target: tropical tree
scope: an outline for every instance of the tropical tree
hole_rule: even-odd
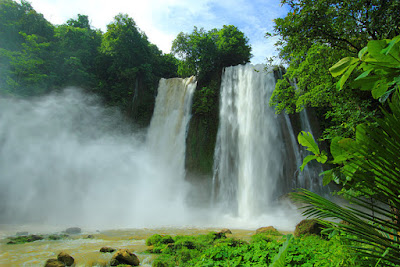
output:
[[[178,74],[184,77],[195,75],[200,79],[205,79],[209,78],[210,74],[215,71],[219,72],[223,67],[247,63],[250,61],[251,53],[251,48],[248,44],[248,40],[241,31],[232,25],[227,26],[225,24],[222,29],[213,29],[207,32],[203,28],[199,29],[196,26],[191,34],[181,32],[174,41],[172,47],[172,53],[176,55],[182,60],[179,65]]]
[[[101,32],[98,30],[91,29],[89,22],[88,16],[79,14],[77,20],[73,19],[68,20],[66,24],[56,27],[55,32],[55,36],[56,40],[54,44],[57,53],[54,53],[54,59],[57,63],[54,69],[57,72],[54,83],[57,87],[68,86],[72,85],[87,89],[92,89],[97,86],[96,66],[99,55],[99,50],[102,38]]]
[[[98,73],[100,80],[100,92],[105,98],[107,103],[120,106],[128,115],[135,117],[139,115],[144,119],[144,124],[149,122],[153,111],[155,91],[157,87],[159,79],[164,75],[167,77],[176,76],[176,63],[170,55],[164,55],[155,45],[150,43],[147,37],[137,26],[134,20],[127,15],[120,14],[115,17],[113,22],[107,25],[107,31],[103,36],[102,44],[100,49],[101,55],[98,62]]]
[[[307,204],[304,214],[321,218],[330,218],[341,219],[343,222],[324,222],[347,234],[346,238],[359,244],[353,248],[365,256],[376,260],[377,264],[395,266],[400,265],[400,216],[399,212],[400,202],[400,167],[399,162],[400,152],[400,103],[399,99],[400,83],[400,36],[390,39],[369,41],[367,46],[359,51],[358,58],[346,57],[330,68],[332,75],[340,77],[336,88],[341,89],[353,72],[359,74],[349,86],[372,92],[372,96],[384,102],[392,96],[388,105],[390,110],[382,110],[383,117],[375,119],[377,127],[371,127],[367,124],[360,124],[357,128],[355,140],[338,137],[332,140],[330,151],[333,158],[330,162],[338,167],[325,172],[324,183],[328,183],[333,180],[344,185],[344,193],[356,206],[342,207],[306,190],[301,190],[300,193],[293,194],[293,198]],[[304,162],[314,159],[324,163],[328,159],[325,153],[320,150],[310,135],[302,132],[299,136],[299,142],[307,147],[315,155],[310,155]]]
[[[49,23],[41,14],[37,13],[27,1],[22,1],[19,3],[9,0],[1,0],[0,5],[0,93],[29,96],[45,92],[51,88],[46,84],[52,79],[49,72],[51,63],[44,60],[51,53],[51,48],[50,44],[52,40],[54,32],[54,26]]]
[[[283,79],[277,83],[276,88],[270,100],[270,105],[275,106],[278,113],[284,111],[290,113],[297,112],[307,107],[312,107],[317,109],[322,126],[326,130],[322,138],[331,139],[337,135],[354,136],[355,130],[354,126],[365,120],[372,122],[374,117],[379,113],[379,103],[370,97],[366,91],[349,90],[337,91],[335,85],[338,79],[331,76],[328,69],[340,59],[348,56],[353,57],[357,56],[357,52],[366,45],[369,40],[392,38],[400,33],[399,23],[400,19],[397,15],[400,11],[400,1],[365,0],[357,1],[319,0],[281,0],[282,4],[289,5],[290,11],[284,18],[275,19],[275,32],[280,38],[277,44],[279,51],[279,56],[288,67]],[[353,101],[345,101],[349,99]]]

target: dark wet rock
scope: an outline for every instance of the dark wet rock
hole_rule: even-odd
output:
[[[48,259],[45,264],[45,267],[65,267],[66,265],[62,262],[56,259]]]
[[[21,236],[10,238],[11,240],[6,244],[20,244],[32,242],[44,239],[44,237],[39,235],[30,235],[26,236]]]
[[[82,229],[78,227],[73,227],[66,229],[66,230],[65,232],[69,234],[79,234],[83,231],[80,230]]]
[[[60,252],[57,257],[57,260],[64,263],[67,266],[71,266],[74,262],[74,258],[70,255],[69,254],[64,252]]]
[[[18,232],[17,231],[16,236],[28,236],[29,234],[30,233],[23,231],[25,232]]]
[[[109,247],[102,247],[100,250],[100,252],[105,253],[110,253],[116,251],[116,249]]]
[[[325,228],[324,227],[318,220],[314,219],[304,219],[306,220],[302,220],[299,224],[297,224],[294,232],[294,236],[297,237],[305,235],[321,235],[321,231]]]
[[[227,234],[232,234],[231,230],[226,228],[223,228],[220,232],[220,233]]]
[[[273,226],[269,226],[267,227],[263,227],[259,228],[256,230],[256,234],[263,233],[271,235],[280,235],[279,231],[275,228]]]
[[[70,236],[67,234],[51,234],[53,235],[49,235],[47,238],[50,240],[59,240],[68,238]]]
[[[94,235],[89,235],[85,238],[91,239],[95,238]]]
[[[119,249],[113,256],[110,262],[110,265],[113,266],[117,266],[121,264],[126,264],[134,266],[138,266],[140,263],[140,262],[137,256],[126,249]]]

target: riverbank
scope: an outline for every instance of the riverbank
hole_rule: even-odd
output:
[[[49,227],[46,229],[40,226],[32,226],[28,227],[18,226],[8,226],[2,225],[0,233],[0,266],[44,266],[47,259],[54,258],[62,251],[71,255],[75,260],[77,266],[106,266],[111,260],[113,253],[101,253],[99,248],[106,247],[112,247],[116,249],[127,249],[134,252],[138,257],[142,266],[150,266],[155,255],[148,252],[145,240],[149,237],[155,234],[176,236],[179,235],[196,235],[207,234],[210,232],[217,232],[221,230],[220,228],[159,228],[149,229],[145,228],[141,229],[87,230],[83,229],[80,234],[71,234],[65,238],[57,240],[50,240],[46,238],[37,241],[20,244],[6,244],[12,239],[9,237],[16,237],[17,233],[23,232],[27,230],[29,235],[33,234],[46,236],[58,234],[59,235],[63,233],[62,229],[55,227]],[[231,237],[247,241],[255,234],[255,230],[243,229],[231,229],[232,233]]]

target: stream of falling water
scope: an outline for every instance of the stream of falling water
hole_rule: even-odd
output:
[[[186,79],[162,79],[160,83],[155,112],[148,134],[136,131],[117,110],[103,107],[97,97],[83,93],[76,89],[70,88],[58,93],[28,100],[22,100],[0,97],[0,224],[40,224],[69,226],[74,225],[102,228],[145,227],[187,224],[189,219],[183,211],[186,186],[184,179],[185,138],[190,114],[191,99],[196,85],[194,77]]]
[[[278,197],[274,194],[282,174],[283,144],[280,138],[278,119],[273,108],[269,107],[267,102],[275,86],[275,80],[272,72],[268,73],[264,71],[264,65],[253,66],[249,64],[226,68],[222,77],[221,92],[220,123],[216,146],[214,180],[214,189],[216,196],[216,202],[240,218],[251,219],[271,211],[273,200]]]

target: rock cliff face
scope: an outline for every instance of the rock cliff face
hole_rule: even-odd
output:
[[[221,78],[221,73],[217,72],[209,81],[199,80],[197,86],[193,99],[192,112],[192,117],[189,124],[189,128],[186,143],[186,150],[185,167],[188,179],[194,176],[202,176],[206,175],[212,177],[214,152],[215,144],[219,121],[219,105]],[[207,88],[209,93],[206,95],[205,88]]]

